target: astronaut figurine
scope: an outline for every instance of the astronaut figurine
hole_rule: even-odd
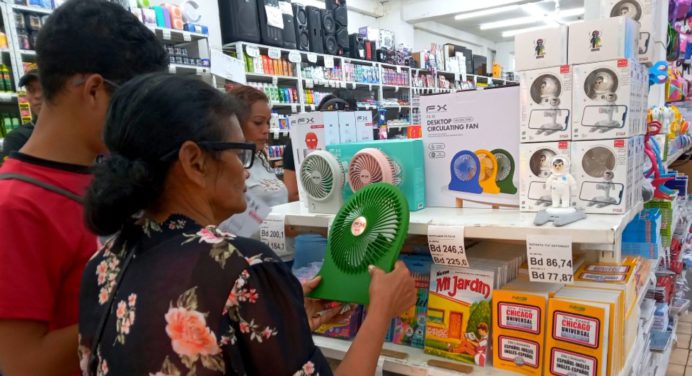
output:
[[[576,191],[577,187],[576,181],[569,172],[570,162],[568,158],[564,156],[558,155],[552,158],[550,164],[551,170],[551,174],[545,182],[545,186],[551,193],[552,206],[543,210],[538,212],[534,220],[534,225],[542,225],[548,222],[552,221],[555,226],[562,226],[585,218],[585,213],[581,210],[571,206],[571,195]]]

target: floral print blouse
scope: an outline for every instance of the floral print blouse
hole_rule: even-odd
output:
[[[303,296],[300,284],[267,246],[259,242],[225,233],[211,226],[203,228],[184,216],[173,216],[161,224],[149,221],[129,225],[90,260],[84,273],[81,290],[79,330],[79,346],[80,364],[84,375],[147,375],[151,376],[238,375],[277,375],[300,376],[332,374],[324,357],[313,343],[303,303]],[[116,288],[115,296],[98,345],[93,347],[104,311],[108,309],[110,293]],[[131,249],[135,251],[116,289],[118,275]]]

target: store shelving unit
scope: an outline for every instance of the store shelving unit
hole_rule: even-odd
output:
[[[669,155],[665,163],[667,167],[670,167],[670,165],[679,159],[682,155],[691,150],[692,150],[692,146],[687,148],[676,150],[673,154]]]

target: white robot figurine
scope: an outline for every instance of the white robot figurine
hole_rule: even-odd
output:
[[[586,218],[583,211],[571,206],[571,195],[576,191],[577,187],[576,181],[569,172],[570,168],[570,162],[568,158],[564,156],[558,155],[552,158],[550,163],[551,169],[551,174],[547,179],[545,183],[546,187],[551,193],[552,206],[537,213],[534,222],[535,225],[542,225],[548,222],[552,221],[555,226],[561,226]]]

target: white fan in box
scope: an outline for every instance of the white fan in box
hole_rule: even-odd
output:
[[[380,150],[375,148],[365,148],[356,153],[351,160],[348,169],[348,184],[354,193],[366,185],[371,183],[382,182],[395,185],[399,185],[400,181],[400,166]]]
[[[531,172],[534,176],[543,180],[547,179],[551,174],[551,168],[550,164],[552,159],[556,154],[552,149],[544,148],[533,153],[529,160],[529,165]],[[529,191],[528,195],[529,199],[536,200],[538,205],[548,206],[552,204],[551,192],[545,188],[545,181],[532,181],[529,186]]]
[[[600,68],[591,72],[584,81],[584,90],[588,98],[600,104],[585,106],[582,121],[583,126],[593,127],[592,132],[598,131],[604,133],[613,128],[621,128],[624,126],[627,112],[626,106],[616,105],[617,97],[616,93],[619,84],[617,74],[608,68]],[[622,113],[621,119],[616,119],[614,115]]]
[[[309,154],[301,164],[299,175],[300,182],[307,197],[309,211],[320,213],[337,213],[343,204],[342,192],[344,185],[344,173],[342,165],[339,162],[331,153],[325,151],[317,150]]]
[[[597,146],[588,150],[582,157],[582,168],[586,174],[592,178],[597,179],[596,181],[583,181],[580,193],[580,199],[589,203],[588,205],[600,208],[612,205],[617,205],[621,202],[624,190],[623,184],[613,182],[616,162],[615,154],[608,148],[601,146]]]
[[[534,129],[538,129],[538,134],[544,133],[549,135],[558,131],[566,130],[569,119],[569,109],[559,109],[562,86],[559,79],[555,76],[551,74],[543,74],[534,80],[530,88],[530,94],[533,101],[537,104],[545,106],[550,106],[550,109],[532,110],[530,115],[529,128]]]

